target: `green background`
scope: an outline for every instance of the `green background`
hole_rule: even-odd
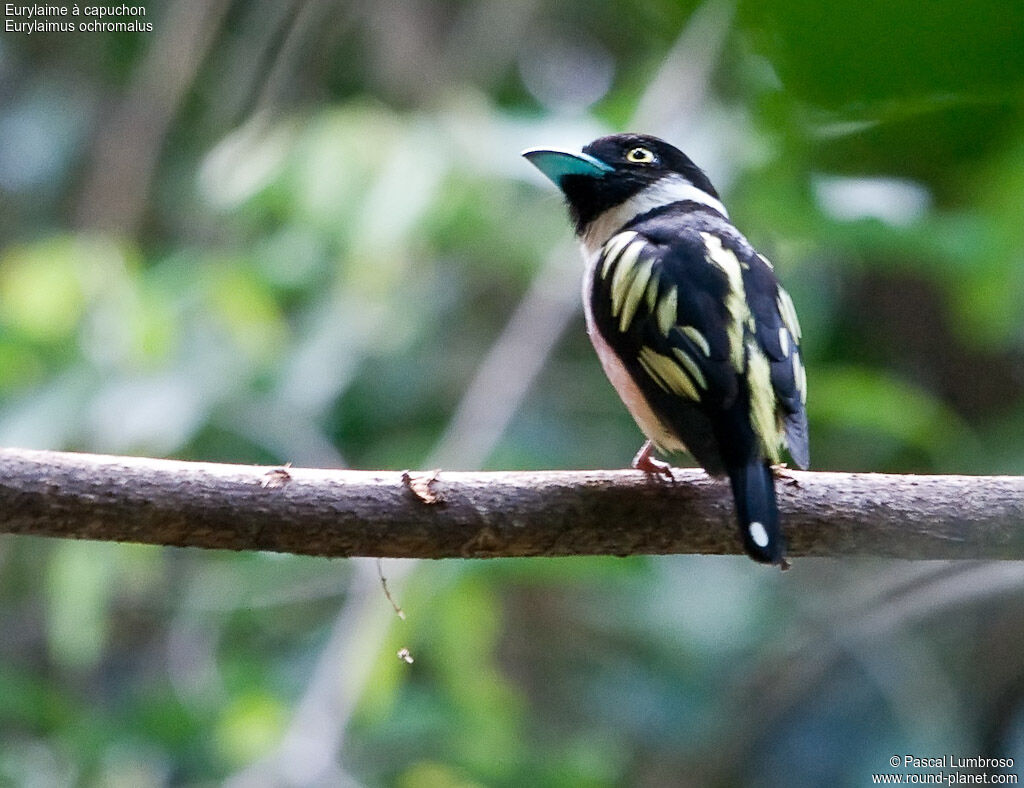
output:
[[[239,2],[146,3],[153,32],[0,34],[0,445],[255,463],[367,468],[624,468],[642,438],[598,367],[578,311],[580,263],[557,192],[517,155],[529,145],[579,145],[612,130],[652,131],[675,142],[710,172],[738,226],[774,261],[803,321],[814,469],[1019,475],[1024,458],[1024,3],[935,1],[627,2]],[[736,557],[383,562],[404,622],[381,593],[375,562],[184,550],[0,536],[0,785],[329,785],[464,786],[865,785],[898,754],[1024,757],[1024,566],[1004,564],[799,559],[785,576]]]

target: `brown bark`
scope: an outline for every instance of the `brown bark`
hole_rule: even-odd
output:
[[[692,553],[726,554],[740,552],[728,485],[697,470],[677,470],[674,483],[633,471],[457,472],[416,473],[260,467],[7,449],[0,451],[0,532],[238,550],[265,550],[326,556],[372,556],[417,558]],[[788,471],[776,484],[791,556],[875,555],[908,558],[1024,558],[1024,477],[909,476]]]

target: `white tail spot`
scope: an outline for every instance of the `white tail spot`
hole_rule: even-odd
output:
[[[749,525],[748,530],[752,540],[758,547],[765,548],[769,543],[769,537],[764,525],[756,520]]]

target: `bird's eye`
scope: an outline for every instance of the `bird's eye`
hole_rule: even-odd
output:
[[[643,147],[635,147],[626,154],[627,161],[634,163],[651,163],[655,160],[655,156],[653,152]]]

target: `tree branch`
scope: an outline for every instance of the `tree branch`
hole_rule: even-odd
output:
[[[674,484],[633,471],[455,472],[415,473],[261,467],[9,449],[0,450],[0,532],[238,550],[266,550],[324,556],[374,556],[419,558],[740,552],[728,485],[697,470],[677,470]],[[1024,477],[908,476],[788,471],[776,485],[791,555],[868,555],[913,558],[1024,558]]]

